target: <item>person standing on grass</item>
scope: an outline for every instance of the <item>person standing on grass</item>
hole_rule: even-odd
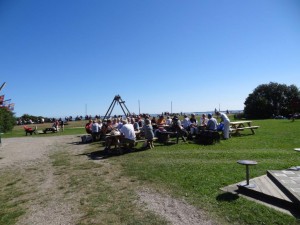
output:
[[[97,121],[95,120],[94,119],[91,127],[92,133],[92,137],[93,141],[97,141],[95,140],[99,139],[101,127]]]
[[[215,115],[220,116],[221,120],[221,123],[222,121],[224,125],[223,136],[225,140],[229,138],[230,122],[230,121],[226,114],[218,112],[215,113],[217,114]]]
[[[64,130],[64,122],[61,118],[60,122],[60,126],[62,133]]]

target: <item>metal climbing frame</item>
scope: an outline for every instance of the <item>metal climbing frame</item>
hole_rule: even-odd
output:
[[[110,117],[112,112],[114,108],[116,103],[120,103],[119,104],[125,116],[130,116],[131,114],[127,107],[126,107],[125,103],[126,102],[121,99],[120,95],[116,95],[113,100],[103,119],[109,118]]]

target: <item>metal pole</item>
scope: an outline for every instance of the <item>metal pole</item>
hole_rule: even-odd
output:
[[[249,167],[250,166],[246,165],[246,177],[247,185],[249,185]]]
[[[140,100],[138,100],[139,112],[139,116],[140,114]]]
[[[171,115],[172,113],[172,100],[171,102]]]

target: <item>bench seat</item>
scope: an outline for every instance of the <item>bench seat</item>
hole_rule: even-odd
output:
[[[243,127],[243,129],[258,129],[260,127],[258,126],[252,126],[248,127]],[[238,129],[239,129],[239,128],[238,127]]]

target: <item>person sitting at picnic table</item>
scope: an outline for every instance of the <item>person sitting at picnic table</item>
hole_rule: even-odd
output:
[[[91,128],[92,124],[92,120],[88,120],[90,121],[87,123],[86,122],[85,128],[87,133],[90,134],[92,133],[92,129]]]
[[[52,126],[53,129],[57,131],[59,130],[59,124],[58,120],[55,120]]]
[[[171,128],[174,132],[178,132],[179,135],[183,137],[188,135],[188,133],[186,129],[184,129],[184,128],[181,123],[181,122],[177,116],[174,116],[172,120],[172,123]]]
[[[117,141],[116,139],[111,137],[112,136],[105,136],[109,134],[110,134],[114,131],[117,131],[117,129],[113,127],[111,119],[108,119],[102,126],[100,134],[100,138],[105,137],[105,149],[103,150],[107,151],[110,150],[112,144],[115,144],[116,140]]]
[[[110,133],[114,128],[112,124],[112,122],[109,118],[106,123],[102,125],[101,132],[103,135]]]
[[[182,125],[185,130],[189,131],[190,129],[190,119],[186,116],[188,115],[184,115],[184,119],[182,121]]]
[[[213,118],[211,113],[210,112],[208,115],[208,121],[206,126],[206,130],[215,131],[217,131],[217,124],[218,124],[216,119],[214,117]]]
[[[172,123],[172,118],[171,120],[170,116],[167,116],[166,123],[166,125],[170,126]]]
[[[191,116],[190,120],[189,118],[190,124],[190,134],[193,135],[198,133],[198,122],[196,118],[194,113],[192,113]]]
[[[208,119],[207,119],[205,114],[202,114],[201,118],[200,119],[200,125],[205,127],[207,125]]]
[[[144,120],[140,115],[137,117],[137,121],[139,125],[139,127],[143,127],[144,125]]]
[[[151,120],[151,124],[156,124],[156,117],[154,115]]]
[[[157,121],[156,120],[156,124],[159,126],[160,125],[165,125],[166,123],[166,121],[163,115],[161,115]]]
[[[135,131],[139,131],[140,129],[139,123],[135,120],[136,119],[132,117],[131,120],[131,125],[132,123]]]
[[[221,123],[222,121],[224,125],[223,136],[225,140],[229,138],[230,125],[230,121],[226,114],[224,113],[216,112],[216,115],[220,116],[221,120]]]
[[[136,138],[135,132],[134,129],[133,124],[129,124],[127,120],[122,120],[123,125],[119,131],[121,132],[122,136],[120,143],[119,149],[122,145],[126,147],[124,148],[127,148],[127,142],[129,145],[130,150],[134,145]]]
[[[142,129],[143,129],[144,135],[146,140],[145,143],[145,147],[149,147],[151,149],[154,147],[153,142],[154,135],[153,130],[151,123],[151,122],[148,118],[147,120],[146,118],[145,123]]]
[[[112,121],[112,127],[117,128],[119,125],[119,119],[118,118],[114,118]]]

